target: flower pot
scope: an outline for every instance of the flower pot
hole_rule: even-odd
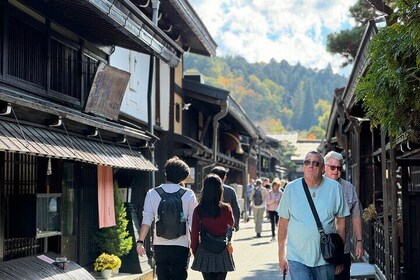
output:
[[[106,270],[102,270],[101,273],[101,277],[104,279],[108,279],[112,277],[112,270],[110,269],[104,269]]]
[[[118,275],[119,273],[119,268],[115,268],[117,269],[112,270],[112,275]]]

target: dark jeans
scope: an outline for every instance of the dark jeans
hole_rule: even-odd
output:
[[[278,223],[279,219],[279,215],[278,215],[277,211],[268,211],[269,213],[269,217],[271,225],[272,237],[275,237],[275,233],[276,227]]]
[[[350,280],[350,274],[351,258],[350,253],[346,253],[348,254],[344,254],[344,268],[342,272],[340,274],[336,275],[335,276],[335,280]]]
[[[202,272],[202,273],[204,280],[225,280],[227,275],[227,272],[219,272],[215,273],[215,272],[208,273]]]
[[[187,279],[188,273],[187,275],[188,266],[189,262],[190,252],[189,248],[181,246],[176,246],[154,245],[154,256],[156,264],[156,272],[159,280],[183,280]]]

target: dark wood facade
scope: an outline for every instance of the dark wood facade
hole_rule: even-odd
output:
[[[174,146],[174,154],[178,155],[187,160],[195,170],[195,176],[190,186],[199,193],[202,181],[214,166],[220,165],[230,169],[225,183],[232,184],[246,185],[248,181],[248,161],[255,157],[255,153],[252,152],[259,135],[257,130],[238,104],[230,97],[229,92],[222,89],[206,85],[196,76],[188,76],[183,79],[182,102],[189,105],[188,110],[182,110],[178,113],[183,114],[182,123],[182,132],[173,134]]]
[[[66,0],[39,1],[23,0],[0,0],[0,223],[0,262],[51,251],[90,268],[98,254],[94,238],[95,233],[98,229],[98,176],[97,165],[112,165],[114,178],[120,187],[132,194],[128,205],[130,221],[130,234],[136,238],[146,193],[155,183],[153,172],[157,170],[154,160],[153,145],[147,145],[169,136],[163,131],[157,131],[157,136],[144,131],[149,125],[134,117],[120,116],[116,118],[87,112],[86,107],[99,65],[107,65],[116,46],[142,53],[169,65],[171,78],[169,82],[172,92],[176,92],[175,81],[182,71],[182,55],[185,50],[208,56],[215,54],[216,45],[188,2],[162,1],[159,10],[154,12],[149,1],[100,1]],[[154,272],[150,238],[144,242],[148,252],[148,258],[138,258],[134,248],[123,262],[122,271],[135,273]],[[41,203],[38,198],[47,198],[52,204],[45,207],[56,214],[45,221],[56,226],[48,232],[41,232],[37,226],[37,216]],[[145,86],[152,88],[155,83],[156,118],[159,118],[159,74]],[[162,166],[168,157],[167,148],[156,150],[158,166]],[[163,182],[163,172],[158,172],[157,183]],[[156,14],[160,17],[157,23],[151,21]],[[144,66],[148,69],[159,71],[158,67]]]
[[[420,274],[420,267],[416,264],[420,261],[419,248],[420,244],[419,221],[420,192],[419,185],[420,145],[403,139],[394,139],[388,135],[386,131],[380,128],[371,128],[369,119],[365,118],[361,102],[357,102],[355,98],[355,86],[359,78],[365,73],[369,63],[367,52],[369,41],[376,32],[375,23],[371,22],[366,31],[357,56],[347,87],[336,91],[327,131],[327,141],[323,147],[324,151],[335,150],[341,152],[345,158],[345,177],[355,185],[363,207],[366,209],[370,206],[375,208],[377,212],[366,212],[368,219],[364,220],[363,235],[365,242],[365,260],[375,265],[379,279],[417,279]]]
[[[106,118],[85,113],[84,109],[99,63],[107,63],[112,52],[112,45],[118,44],[117,38],[121,39],[122,44],[144,52],[152,51],[127,37],[120,31],[111,28],[107,18],[93,7],[87,7],[79,1],[52,1],[45,3],[30,1],[0,1],[0,199],[0,262],[47,252],[63,255],[89,269],[98,254],[94,237],[98,227],[98,182],[97,165],[113,166],[114,178],[121,188],[130,189],[133,198],[131,202],[140,210],[143,206],[145,193],[150,186],[148,173],[156,170],[155,166],[142,156],[137,148],[151,139],[143,130],[133,127],[129,128]],[[62,8],[77,14],[80,22],[69,23],[69,14],[64,15],[56,12]],[[87,34],[91,28],[95,29],[96,35]],[[41,218],[40,211],[46,211],[46,217]],[[96,24],[88,26],[90,19]],[[81,29],[82,22],[87,25]]]

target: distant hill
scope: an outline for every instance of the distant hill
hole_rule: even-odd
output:
[[[210,58],[187,53],[184,63],[185,74],[200,73],[204,76],[206,84],[229,90],[234,99],[239,103],[252,121],[259,125],[265,130],[271,132],[296,131],[308,131],[315,126],[319,126],[325,129],[326,119],[325,115],[329,110],[335,88],[345,87],[347,80],[344,76],[333,74],[330,64],[326,69],[317,71],[303,67],[299,64],[293,66],[285,61],[278,62],[273,59],[268,63],[249,63],[242,57],[216,57]]]

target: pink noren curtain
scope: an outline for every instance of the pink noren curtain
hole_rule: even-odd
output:
[[[112,167],[108,166],[104,166],[98,165],[98,201],[99,223],[99,228],[115,226],[116,224],[115,218],[114,199],[113,178],[113,174]]]

